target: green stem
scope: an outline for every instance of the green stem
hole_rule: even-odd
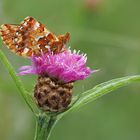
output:
[[[41,115],[39,116],[38,116],[36,124],[36,129],[35,136],[34,140],[48,140],[50,136],[53,126],[54,127],[56,123],[56,116],[51,116]]]
[[[37,107],[34,102],[32,98],[27,91],[26,91],[24,86],[22,82],[18,76],[17,75],[14,69],[4,54],[0,49],[0,58],[2,61],[4,65],[8,71],[11,76],[17,87],[20,92],[20,93],[24,99],[31,110],[31,111],[35,113],[38,109],[37,108]]]

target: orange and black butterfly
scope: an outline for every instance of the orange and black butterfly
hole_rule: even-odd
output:
[[[62,52],[65,48],[65,44],[69,41],[70,37],[70,34],[68,33],[64,34],[66,35],[61,35],[57,36],[55,35],[51,32],[42,24],[35,19],[31,17],[26,17],[19,25],[9,24],[5,24],[1,25],[0,34],[3,41],[8,48],[13,52],[17,54],[17,55],[30,57],[36,55],[40,55],[42,52],[45,53],[49,51],[53,52],[54,54]]]

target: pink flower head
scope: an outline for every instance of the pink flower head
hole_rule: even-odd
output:
[[[20,69],[19,75],[34,74],[39,74],[37,75],[45,74],[50,75],[48,76],[53,77],[66,83],[69,82],[78,80],[82,80],[88,77],[93,71],[88,67],[86,67],[86,63],[87,59],[86,55],[80,54],[79,53],[79,52],[67,50],[67,51],[57,54],[47,53],[40,56],[34,56],[31,58],[32,64],[31,66],[22,66]]]

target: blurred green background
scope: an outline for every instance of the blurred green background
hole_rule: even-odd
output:
[[[7,23],[18,23],[27,16],[33,16],[43,23],[53,32],[57,34],[62,34],[68,31],[71,33],[71,40],[69,44],[73,49],[81,50],[83,52],[87,53],[88,57],[88,65],[93,69],[101,69],[98,73],[94,74],[89,78],[83,81],[76,82],[74,92],[73,94],[77,94],[91,88],[96,84],[115,78],[122,77],[128,75],[140,74],[140,0],[62,0],[0,0],[0,24]],[[122,88],[95,101],[82,108],[76,112],[72,112],[60,121],[55,128],[51,137],[50,140],[140,140],[140,94],[139,82],[126,87]],[[18,91],[9,75],[0,61],[0,140],[33,140],[35,125],[35,121],[32,114],[18,93]],[[28,60],[17,56],[11,53],[7,48],[3,47],[1,40],[0,42],[1,48],[15,68],[17,70],[20,66],[29,64]],[[27,89],[32,91],[37,76],[29,76],[21,77],[24,82]]]

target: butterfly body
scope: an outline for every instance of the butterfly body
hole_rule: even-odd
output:
[[[1,26],[0,33],[1,37],[3,41],[10,50],[18,55],[23,56],[30,57],[34,55],[41,55],[42,52],[45,53],[49,51],[56,53],[62,52],[65,48],[65,44],[69,41],[70,36],[68,32],[64,35],[57,36],[51,32],[42,24],[35,19],[31,17],[27,17],[18,25],[8,24],[4,24]]]

